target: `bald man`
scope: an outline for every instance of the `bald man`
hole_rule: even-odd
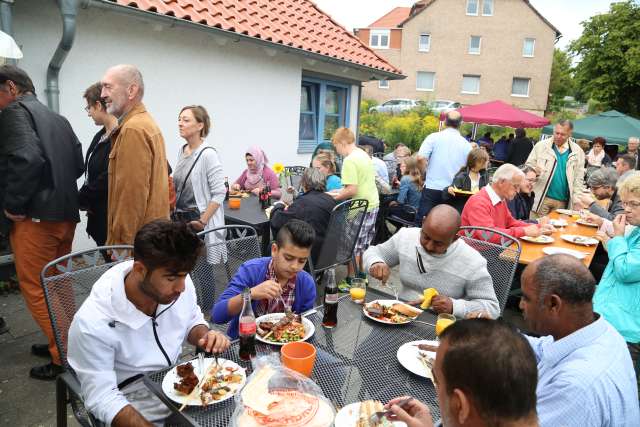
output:
[[[418,299],[426,288],[436,288],[439,294],[432,301],[432,309],[438,313],[449,313],[463,319],[470,312],[485,311],[497,318],[500,314],[499,305],[494,291],[492,279],[487,270],[486,260],[475,250],[457,237],[460,225],[460,215],[455,209],[447,205],[438,205],[432,209],[427,217],[423,220],[421,228],[402,228],[389,240],[379,245],[370,247],[364,254],[364,264],[370,275],[386,284],[390,275],[390,268],[398,266],[402,286],[399,297],[409,300]]]
[[[136,233],[144,225],[156,219],[169,219],[169,198],[167,161],[164,140],[159,128],[143,104],[144,84],[140,71],[132,65],[117,65],[107,70],[101,81],[102,91],[101,96],[105,100],[108,112],[118,117],[119,125],[111,136],[112,148],[109,158],[108,207],[108,226],[107,245],[132,244]]]

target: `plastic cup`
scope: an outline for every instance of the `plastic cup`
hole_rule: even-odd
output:
[[[305,342],[293,342],[285,344],[281,348],[281,360],[284,366],[300,373],[310,378],[315,363],[316,355],[316,349],[312,344]]]
[[[239,197],[230,197],[228,203],[229,208],[232,209],[240,209],[241,205],[241,198]]]
[[[366,280],[361,278],[353,278],[351,282],[351,286],[349,291],[352,301],[358,304],[363,304],[365,300],[366,294]]]
[[[440,336],[443,331],[452,324],[456,321],[455,316],[446,313],[442,313],[438,315],[436,322],[435,331],[437,336]]]

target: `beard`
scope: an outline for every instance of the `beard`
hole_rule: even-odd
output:
[[[149,278],[149,273],[147,272],[139,287],[142,293],[143,293],[157,303],[162,305],[166,305],[171,303],[175,301],[177,297],[161,295],[155,288]]]

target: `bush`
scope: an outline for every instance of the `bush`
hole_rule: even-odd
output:
[[[371,107],[377,106],[378,104],[379,103],[375,100],[371,99],[362,99],[360,105],[360,114],[368,114]]]

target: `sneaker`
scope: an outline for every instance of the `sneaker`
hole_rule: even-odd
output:
[[[64,372],[64,368],[62,366],[51,363],[41,366],[35,367],[30,370],[30,377],[36,379],[46,381],[50,381],[55,380],[60,373]]]
[[[3,317],[0,317],[0,335],[8,332],[9,330],[9,328],[5,321]]]
[[[33,344],[31,348],[31,353],[36,356],[41,357],[46,357],[50,359],[51,355],[48,348],[48,344]]]

